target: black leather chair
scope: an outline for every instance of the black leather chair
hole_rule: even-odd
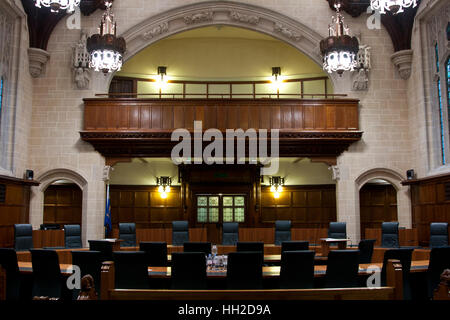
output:
[[[374,247],[374,245],[376,241],[376,239],[364,239],[366,240],[361,240],[358,245],[358,248],[360,252],[359,259],[359,263],[362,264],[366,264],[371,263]]]
[[[237,252],[251,252],[249,251],[256,252],[260,252],[264,254],[264,242],[237,242],[236,249]]]
[[[122,289],[149,289],[149,282],[147,258],[145,253],[140,251],[117,251],[113,253],[115,269],[115,288]]]
[[[136,245],[136,228],[135,223],[119,223],[119,239],[124,240],[120,244],[121,247],[135,247]]]
[[[382,241],[381,246],[385,248],[398,248],[399,246],[399,230],[398,232],[399,223],[397,222],[383,222],[382,225]]]
[[[309,242],[307,241],[283,241],[281,244],[281,253],[285,252],[286,251],[290,251],[309,250]]]
[[[358,287],[359,255],[359,250],[331,250],[328,255],[327,266],[325,277],[325,288],[341,288]]]
[[[440,282],[440,276],[445,269],[450,269],[450,245],[445,247],[436,247],[431,249],[430,255],[429,266],[427,272],[427,276],[428,298],[432,300],[434,290],[437,288]]]
[[[21,296],[22,278],[19,270],[18,265],[17,255],[15,250],[11,248],[0,248],[0,266],[5,270],[6,274],[6,300],[19,300]]]
[[[341,239],[345,239],[347,238],[346,227],[346,222],[331,222],[329,223],[328,236],[330,238]]]
[[[230,289],[263,289],[262,278],[263,254],[260,252],[256,252],[231,252],[228,254],[227,277],[227,288]]]
[[[430,226],[430,247],[433,248],[441,247],[450,245],[449,244],[448,231],[448,223],[444,223],[440,222],[442,223],[431,223]]]
[[[177,246],[182,246],[184,242],[189,242],[189,234],[188,221],[173,221],[172,224],[172,245]]]
[[[101,240],[88,240],[89,244],[89,250],[92,251],[100,251],[101,253],[101,261],[112,261],[113,259],[113,243],[109,241]]]
[[[183,246],[184,252],[202,252],[206,255],[210,254],[211,252],[211,243],[209,242],[184,242]]]
[[[387,264],[388,260],[392,259],[396,260],[400,260],[402,265],[403,285],[403,295],[405,300],[411,299],[410,278],[409,272],[410,272],[413,248],[396,248],[390,249],[385,251],[384,256],[382,269],[381,276],[381,285],[386,287]]]
[[[167,249],[167,242],[140,242],[139,246],[141,251],[145,252],[147,259],[147,264],[150,266],[168,266]]]
[[[80,225],[64,225],[65,246],[65,248],[82,248],[81,233],[81,229]]]
[[[200,252],[172,252],[171,287],[173,289],[183,289],[188,290],[207,289],[206,259],[205,255]]]
[[[286,251],[282,252],[281,257],[280,280],[280,289],[307,289],[314,288],[314,263],[315,251],[305,250],[299,251]]]
[[[222,244],[225,245],[236,245],[239,240],[239,224],[236,222],[225,222],[224,224],[223,222],[222,235]]]
[[[72,264],[77,266],[80,268],[81,276],[82,277],[89,274],[93,277],[94,281],[95,287],[98,297],[100,297],[101,279],[101,270],[102,262],[101,257],[102,255],[100,251],[72,251]],[[73,299],[77,299],[80,289],[74,289],[72,294]]]
[[[289,220],[278,220],[276,221],[275,222],[275,242],[274,240],[275,245],[280,245],[284,241],[290,241],[291,239],[291,221]]]
[[[33,274],[33,282],[32,297],[39,297],[43,296],[51,298],[62,298],[64,280],[60,271],[59,260],[57,252],[53,250],[39,249],[30,249],[32,262]]]
[[[31,224],[15,224],[14,227],[15,251],[24,251],[33,248],[32,226]]]

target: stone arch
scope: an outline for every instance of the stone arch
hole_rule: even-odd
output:
[[[322,58],[320,54],[319,44],[323,37],[318,33],[300,22],[272,10],[265,8],[248,4],[225,1],[207,1],[183,6],[161,13],[149,18],[125,31],[121,36],[125,38],[127,45],[127,51],[124,57],[124,61],[128,60],[144,48],[158,41],[181,32],[203,27],[218,25],[224,25],[244,28],[266,34],[291,45],[306,55],[318,64],[322,66]],[[349,81],[344,81],[348,74],[339,80],[335,72],[328,75],[336,91],[349,92]],[[96,89],[102,92],[107,92],[114,74],[108,74],[107,79],[99,72],[96,76]]]
[[[355,181],[356,188],[355,189],[356,208],[358,220],[360,216],[360,202],[359,193],[361,188],[368,182],[373,179],[382,179],[388,181],[397,190],[397,216],[401,227],[411,228],[412,224],[411,205],[411,200],[408,186],[404,186],[400,183],[406,178],[396,170],[389,168],[374,168],[362,172]]]
[[[32,188],[30,203],[30,222],[33,226],[33,228],[38,228],[43,221],[44,203],[44,192],[52,183],[58,180],[68,180],[76,184],[82,191],[82,238],[85,242],[87,238],[87,217],[88,195],[88,182],[82,175],[73,170],[65,168],[58,168],[45,171],[37,176],[36,181],[40,182],[40,185],[36,188]]]

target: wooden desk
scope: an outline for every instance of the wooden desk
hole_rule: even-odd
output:
[[[347,247],[347,241],[349,241],[349,239],[344,239],[326,238],[322,238],[320,239],[321,243],[321,252],[322,256],[327,257],[330,250],[330,247],[331,243],[337,243],[338,245],[338,249],[341,250],[345,250]]]

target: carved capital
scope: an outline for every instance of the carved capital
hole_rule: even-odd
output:
[[[35,78],[39,77],[44,74],[46,65],[47,62],[50,57],[50,55],[47,51],[37,48],[29,48],[28,50],[29,64],[29,69],[31,76]]]
[[[340,178],[340,168],[336,165],[334,166],[330,166],[328,169],[332,171],[332,178],[334,181],[338,181]]]
[[[391,59],[393,63],[398,69],[399,74],[402,79],[406,80],[410,77],[411,73],[412,64],[413,50],[409,49],[410,50],[403,50],[396,52],[392,55],[391,54]]]

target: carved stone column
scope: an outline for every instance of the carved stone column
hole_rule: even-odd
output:
[[[45,71],[45,67],[50,55],[47,51],[37,48],[29,48],[28,50],[29,64],[29,70],[32,77],[36,78],[42,76]]]
[[[413,50],[408,49],[410,50],[403,50],[396,52],[392,55],[391,54],[391,59],[393,63],[398,69],[399,74],[402,79],[406,80],[410,77],[411,73],[412,64]]]

